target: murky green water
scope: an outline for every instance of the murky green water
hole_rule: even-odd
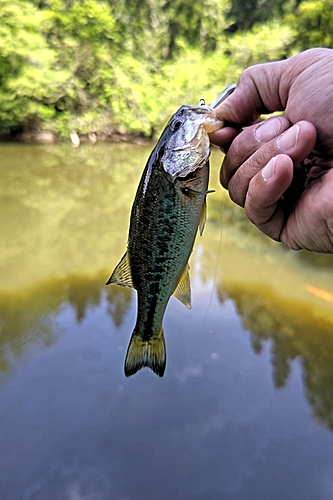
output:
[[[0,145],[0,330],[0,500],[332,500],[333,490],[333,257],[290,252],[260,235],[224,195],[216,180],[220,154],[215,153],[210,185],[218,191],[209,197],[208,222],[202,238],[198,238],[191,262],[193,306],[190,311],[172,297],[164,321],[168,360],[163,380],[146,368],[127,380],[123,374],[123,360],[135,320],[136,296],[128,288],[103,286],[125,249],[130,207],[150,146],[86,144],[76,150],[67,145],[38,146]]]

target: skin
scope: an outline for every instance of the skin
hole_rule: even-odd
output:
[[[253,66],[244,71],[233,94],[217,108],[217,116],[226,121],[227,126],[211,135],[211,142],[227,151],[221,169],[221,183],[229,192],[231,199],[245,210],[246,215],[263,233],[295,250],[302,249],[319,252],[333,253],[333,50],[319,48],[306,51],[286,60]],[[272,117],[258,124],[254,124],[260,115],[284,110],[284,116]]]

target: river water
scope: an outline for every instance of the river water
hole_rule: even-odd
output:
[[[136,294],[128,288],[104,285],[125,250],[130,207],[151,146],[96,143],[74,148],[67,144],[41,145],[0,144],[0,461],[0,500],[332,500],[333,488],[333,256],[290,251],[262,236],[229,200],[217,181],[221,154],[214,150],[210,186],[217,191],[209,195],[208,220],[202,237],[198,237],[191,260],[192,310],[171,297],[164,319],[168,366],[162,380],[146,368],[127,380],[123,373],[123,361],[136,316]]]

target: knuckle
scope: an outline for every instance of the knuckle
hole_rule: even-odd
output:
[[[253,82],[253,76],[254,74],[255,76],[258,65],[252,65],[254,66],[250,66],[243,71],[240,76],[239,81],[241,83],[246,85],[247,84],[250,82],[254,83]]]

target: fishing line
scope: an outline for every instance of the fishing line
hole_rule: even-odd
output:
[[[218,246],[218,250],[216,256],[215,264],[211,289],[210,289],[208,302],[202,319],[201,329],[207,331],[210,329],[203,325],[204,321],[207,325],[206,321],[212,301],[214,292],[216,291],[217,277],[217,272],[221,257],[221,253],[225,222],[225,218],[226,192],[222,192],[222,197],[220,205],[222,212],[219,235]],[[283,255],[275,254],[274,259],[276,264],[272,270],[271,281],[273,282],[279,278],[280,272],[285,266],[292,256],[292,251],[290,250]],[[265,286],[270,284],[266,281],[263,285],[262,290],[258,292],[257,297],[253,300],[253,305],[259,305],[266,296]],[[254,254],[252,258],[256,259],[260,258],[260,254]],[[246,283],[247,279],[245,274],[244,280]],[[234,302],[234,298],[230,300]],[[209,209],[208,211],[208,218],[209,216]],[[247,222],[251,225],[250,221]],[[223,286],[222,288],[222,294],[223,292]]]
[[[220,260],[220,255],[222,244],[223,228],[225,221],[225,193],[223,193],[221,206],[222,214],[219,239],[218,249],[214,272],[213,279],[213,283],[211,288],[210,295],[207,307],[202,321],[206,321],[205,320],[208,314],[209,309],[211,305],[213,294],[216,288],[217,272],[218,267]],[[214,109],[216,108],[233,93],[237,85],[235,84],[231,84],[211,103],[210,107]],[[285,265],[286,260],[290,258],[290,252],[288,252],[276,267],[272,277],[275,278],[279,274],[281,267]],[[257,299],[255,302],[259,303],[261,299],[264,295],[264,291],[258,294]],[[199,101],[199,105],[203,105],[206,103],[202,97]],[[223,294],[223,287],[222,292]]]
[[[225,196],[223,192],[221,207],[222,213],[222,222],[221,222],[219,239],[217,256],[215,266],[213,278],[213,283],[211,288],[209,301],[205,312],[202,321],[204,321],[207,316],[211,303],[216,283],[216,279],[217,269],[219,262],[220,253],[222,238],[224,218],[224,214]],[[214,109],[216,108],[233,93],[237,85],[236,83],[231,84],[221,92],[215,100],[211,103],[210,107]],[[205,105],[205,99],[201,97],[198,102],[199,106]],[[212,191],[208,191],[208,193]]]
[[[216,257],[214,271],[213,276],[213,280],[210,292],[210,294],[207,306],[204,314],[202,320],[202,324],[201,328],[203,328],[203,323],[208,315],[209,310],[212,302],[213,296],[216,286],[216,276],[220,258],[220,253],[223,233],[224,217],[225,194],[222,192],[221,208],[222,212],[222,219],[220,223],[220,227],[218,245],[218,251]],[[208,211],[208,217],[209,215],[209,209]]]

